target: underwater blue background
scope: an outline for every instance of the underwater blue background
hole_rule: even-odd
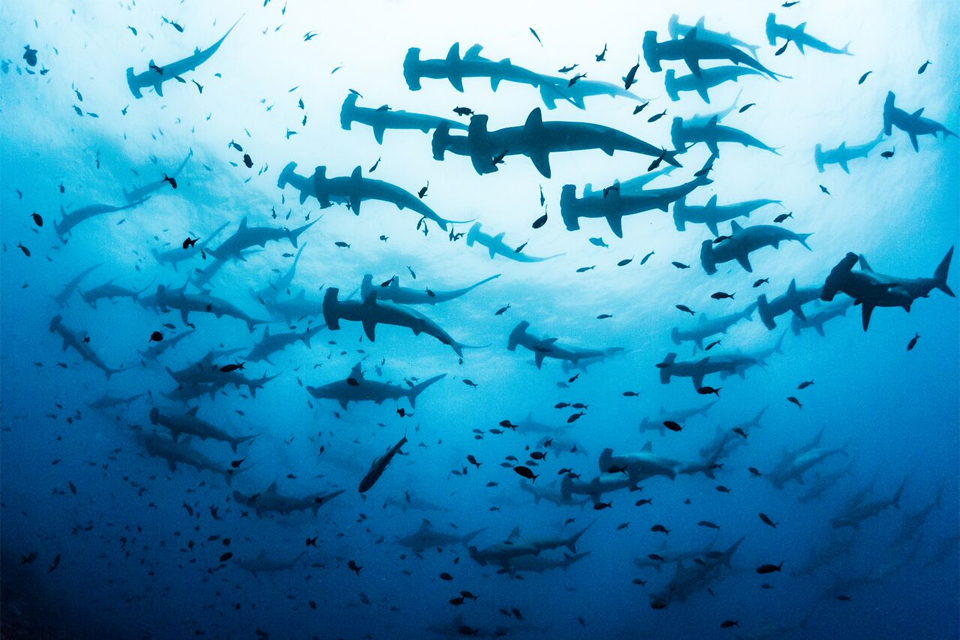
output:
[[[898,130],[865,158],[817,172],[813,148],[867,143],[880,133],[885,95],[957,131],[960,6],[939,2],[801,3],[786,9],[774,2],[577,3],[273,2],[3,3],[0,119],[0,344],[3,625],[10,637],[143,638],[428,638],[429,627],[511,637],[698,638],[803,636],[841,638],[955,638],[958,634],[958,414],[960,347],[957,300],[935,290],[905,310],[878,308],[866,333],[857,306],[816,332],[790,333],[790,313],[770,332],[757,319],[734,326],[716,350],[766,350],[786,331],[781,352],[739,378],[706,380],[722,389],[717,404],[677,432],[639,432],[641,419],[707,402],[683,378],[661,386],[656,366],[669,351],[697,361],[705,354],[671,340],[671,328],[696,326],[677,304],[714,316],[740,311],[760,294],[780,295],[794,277],[800,286],[819,285],[847,251],[864,254],[879,273],[929,277],[958,236],[958,138],[921,137],[919,154]],[[252,396],[233,387],[185,406],[161,395],[177,388],[163,368],[186,368],[212,349],[250,348],[262,334],[235,319],[190,314],[197,330],[154,363],[140,358],[154,330],[171,337],[185,330],[178,313],[159,314],[127,298],[88,305],[75,293],[62,309],[53,299],[70,279],[99,262],[79,290],[109,281],[134,290],[182,287],[199,258],[173,269],[152,256],[229,223],[212,246],[231,235],[243,217],[259,226],[300,226],[308,215],[319,223],[304,233],[293,290],[319,302],[326,286],[348,299],[368,272],[376,284],[397,276],[403,286],[447,291],[502,274],[459,299],[419,309],[469,348],[461,361],[444,343],[382,325],[372,343],[352,321],[245,369],[249,376],[279,375]],[[564,184],[603,186],[646,174],[652,157],[595,151],[551,154],[548,180],[523,156],[509,156],[496,173],[478,175],[465,157],[432,158],[430,133],[388,130],[379,146],[368,126],[339,127],[341,104],[352,88],[363,95],[358,104],[450,117],[459,105],[489,116],[490,129],[521,125],[535,107],[549,120],[596,122],[669,147],[671,119],[757,103],[723,120],[778,148],[780,155],[729,144],[690,204],[769,198],[783,201],[739,222],[769,225],[778,213],[793,212],[785,227],[811,235],[811,253],[792,241],[753,254],[753,275],[731,262],[709,277],[699,265],[700,243],[713,236],[700,224],[677,232],[671,214],[655,210],[627,217],[619,240],[601,218],[569,232],[560,220],[559,191]],[[548,110],[531,86],[467,78],[462,95],[445,80],[424,80],[421,91],[409,91],[401,69],[408,47],[420,47],[422,59],[443,58],[453,42],[547,75],[576,62],[589,79],[618,83],[640,56],[644,30],[656,30],[664,41],[671,14],[759,45],[759,61],[788,79],[750,77],[712,89],[710,106],[690,92],[674,103],[642,59],[633,92],[651,104],[635,116],[633,100],[600,96]],[[534,503],[504,458],[548,451],[535,470],[544,486],[571,467],[586,480],[597,475],[600,450],[637,451],[650,440],[655,453],[692,461],[717,432],[748,420],[766,406],[761,423],[712,480],[701,475],[646,479],[643,492],[605,494],[606,510]],[[348,176],[355,167],[414,193],[429,181],[425,202],[446,219],[475,220],[530,255],[565,255],[533,265],[507,261],[431,227],[428,236],[418,229],[419,215],[383,202],[364,202],[360,216],[277,187],[279,171],[292,160],[306,176],[323,164],[329,176]],[[419,529],[424,518],[445,533],[487,529],[473,542],[482,548],[503,541],[516,525],[526,535],[570,534],[595,521],[576,547],[591,554],[565,570],[511,577],[475,563],[461,544],[414,553],[394,541]],[[221,465],[244,459],[230,489],[219,476],[148,457],[137,441],[153,405],[173,414],[199,404],[199,415],[236,435],[261,434],[234,454],[224,442],[193,443]],[[854,467],[821,501],[801,505],[796,483],[779,490],[747,470],[774,468],[783,450],[809,442],[822,428],[825,446],[845,447]],[[658,611],[649,605],[675,572],[637,568],[633,558],[731,544],[745,537],[728,570],[706,590]],[[212,292],[259,318],[268,315],[251,291],[290,268],[296,250],[283,240],[225,266],[211,281]],[[891,496],[907,477],[901,510],[889,508],[854,530],[852,551],[807,576],[790,575],[832,538],[831,521],[851,495],[873,482],[872,498]],[[303,389],[345,379],[360,360],[367,378],[393,382],[448,374],[416,401],[338,406]],[[538,335],[585,347],[626,349],[576,375],[551,359],[538,371],[531,352],[506,350],[507,335],[521,319]],[[236,28],[209,62],[137,100],[125,83],[126,69],[174,61],[216,41],[242,15]],[[275,481],[285,495],[346,490],[318,511],[259,519],[232,499],[232,490],[256,494]],[[123,202],[123,192],[170,175],[192,149],[175,190],[164,186],[139,207],[86,220],[62,243],[53,229],[63,210]],[[768,12],[854,54],[845,56],[768,45],[763,26]],[[125,369],[108,379],[48,330],[58,313],[111,366]],[[406,434],[410,441],[369,493],[356,491],[371,462]],[[238,557],[304,558],[291,570],[254,576],[220,554]],[[520,424],[529,417],[563,431],[552,451],[528,430],[490,434],[503,419]],[[940,488],[943,498],[922,524],[918,545],[893,545],[905,517],[933,503]],[[685,166],[652,186],[689,180],[710,156],[701,144],[678,158]],[[408,494],[443,507],[441,512],[383,506]],[[148,392],[128,405],[97,411],[86,403]],[[588,404],[584,416],[570,425],[560,402]],[[36,48],[39,64],[28,73],[22,46]],[[783,572],[759,577],[756,567],[783,561]],[[539,230],[530,226],[541,214],[541,185],[549,221]],[[448,603],[463,589],[480,596],[459,606]],[[821,471],[841,470],[849,461],[836,456]],[[272,333],[308,321],[271,323]],[[566,438],[584,455],[559,452]],[[775,530],[757,519],[761,511],[779,523]],[[716,291],[736,293],[735,300],[711,300]]]

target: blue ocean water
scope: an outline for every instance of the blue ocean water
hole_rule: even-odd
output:
[[[958,53],[954,43],[960,12],[952,3],[696,2],[646,3],[267,2],[5,3],[0,8],[0,208],[2,212],[0,303],[2,622],[4,638],[420,638],[424,637],[613,638],[955,638],[958,634],[958,396],[960,338],[952,248],[958,241]]]

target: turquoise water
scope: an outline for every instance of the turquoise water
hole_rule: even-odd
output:
[[[956,267],[945,256],[958,241],[958,138],[920,134],[915,152],[907,128],[959,130],[955,7],[935,3],[763,3],[581,4],[297,3],[3,4],[0,338],[3,635],[16,638],[823,637],[954,638],[958,633],[958,320]],[[672,100],[673,78],[730,66],[729,55],[756,73]],[[424,113],[454,122],[383,132],[348,117],[352,102],[370,122]],[[760,198],[749,215],[709,226],[683,218],[710,210]],[[749,253],[750,273],[731,256],[759,235],[783,241]],[[765,26],[772,11],[778,25],[807,27],[770,43]],[[804,298],[765,317],[793,280]],[[758,142],[708,144],[714,113],[722,135]],[[671,43],[672,14],[698,33]],[[819,291],[832,271],[841,291],[828,303]],[[848,251],[874,271],[839,271]],[[400,451],[377,476],[375,460],[405,438]],[[727,315],[730,330],[688,338]],[[873,301],[911,307],[877,307],[865,332],[862,309]],[[622,88],[636,64],[630,95],[588,95]],[[698,367],[717,371],[693,382],[684,376]],[[299,333],[275,350],[256,344]],[[651,29],[664,61],[643,39]],[[447,302],[446,293],[485,282]],[[848,172],[832,160],[849,151]]]

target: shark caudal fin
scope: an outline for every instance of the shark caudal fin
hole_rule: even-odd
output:
[[[314,221],[300,227],[289,232],[289,238],[294,248],[298,248],[298,240],[299,236],[312,226],[318,222],[319,222],[319,218]],[[299,255],[298,253],[297,259],[299,259]]]
[[[407,394],[412,408],[416,409],[416,399],[425,389],[442,379],[446,377],[447,374],[440,374],[417,384],[408,391]]]
[[[461,538],[461,543],[466,546],[474,538],[487,530],[487,527],[485,527],[469,533],[465,535]]]
[[[935,287],[948,295],[952,297],[956,297],[954,293],[946,282],[948,275],[951,262],[955,247],[951,247],[936,269],[933,278]]]
[[[235,438],[230,441],[230,445],[233,453],[237,453],[239,445],[250,441],[258,437],[261,434],[254,434],[252,435]]]
[[[573,553],[577,553],[576,545],[579,540],[596,522],[596,520],[585,527],[569,539],[566,544],[569,550]]]
[[[580,230],[579,217],[574,210],[577,201],[576,194],[576,185],[568,184],[562,187],[560,200],[561,216],[567,230],[570,231]]]

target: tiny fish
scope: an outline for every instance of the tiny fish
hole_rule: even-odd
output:
[[[812,380],[802,382],[797,386],[798,390],[802,390],[807,388],[813,385],[814,384],[814,380],[810,379]]]
[[[777,572],[782,572],[783,563],[781,562],[779,565],[767,564],[762,565],[756,569],[756,573],[763,575],[772,573]]]
[[[716,292],[711,295],[711,298],[717,300],[725,299],[729,299],[734,300],[735,292],[732,294],[720,291],[721,292]]]
[[[832,195],[829,190],[825,186],[821,184],[819,187],[821,191],[821,192],[829,196]]]
[[[799,408],[802,409],[802,405],[800,401],[795,397],[794,396],[790,396],[786,399],[790,402],[794,404]]]
[[[649,118],[648,119],[648,123],[652,123],[657,121],[663,117],[667,114],[667,110],[666,109],[662,112],[654,115]]]
[[[762,522],[775,529],[778,523],[773,522],[771,518],[764,513],[760,512],[759,517]]]
[[[609,248],[609,247],[602,238],[598,237],[590,237],[589,242],[595,246],[603,248]]]
[[[743,113],[747,111],[749,109],[754,106],[756,106],[756,103],[748,103],[739,109],[739,113]]]
[[[617,264],[618,267],[621,267],[626,266],[632,262],[634,258],[629,258],[631,259],[626,259],[620,260]]]
[[[762,278],[757,280],[752,284],[753,288],[757,288],[762,285],[765,284],[769,283],[769,278]]]
[[[790,44],[790,40],[788,40],[775,52],[775,56],[779,56],[783,54],[786,50],[789,44]]]
[[[882,158],[888,159],[892,158],[894,156],[895,152],[895,148],[892,150],[885,151],[880,154]]]
[[[35,212],[31,214],[31,217],[36,225],[39,227],[43,227],[43,219],[41,215]]]
[[[649,102],[645,102],[642,104],[634,107],[633,114],[634,115],[641,113],[644,109],[646,107],[649,105]]]
[[[703,350],[708,351],[717,346],[721,344],[722,340],[716,340],[708,345]]]
[[[687,313],[691,315],[695,315],[695,312],[685,305],[679,304],[674,306],[674,307],[682,312]]]
[[[701,395],[708,395],[712,394],[720,397],[719,393],[723,388],[715,388],[708,386],[698,387],[697,392]]]
[[[919,74],[923,74],[932,62],[928,60],[927,60],[920,66],[917,72],[919,76]]]
[[[544,226],[548,219],[548,214],[545,212],[542,216],[538,218],[533,222],[532,226],[534,229],[538,229]]]
[[[682,270],[684,269],[688,269],[691,267],[688,265],[675,261],[674,260],[671,264],[677,268]]]
[[[159,331],[154,331],[151,335],[149,339],[149,341],[154,342],[161,342],[164,338],[163,334]]]
[[[640,262],[640,265],[644,265],[655,253],[654,251],[651,251],[642,258]]]
[[[920,333],[916,333],[914,337],[910,340],[907,346],[907,351],[912,351],[915,347],[920,337]]]
[[[858,85],[862,85],[870,74],[872,74],[872,71],[868,71],[861,76],[858,81]]]
[[[668,420],[663,422],[663,425],[668,429],[675,432],[680,432],[683,428],[681,425],[674,421]]]

